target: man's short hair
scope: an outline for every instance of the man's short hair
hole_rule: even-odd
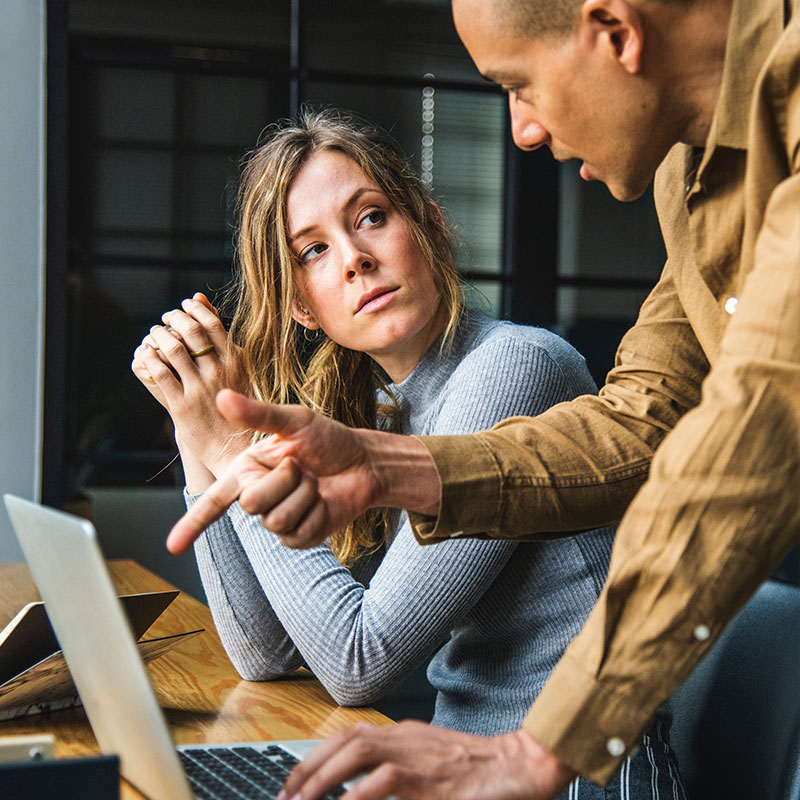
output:
[[[518,36],[531,38],[563,36],[575,29],[579,16],[579,10],[583,0],[493,0],[496,19],[505,32]]]
[[[528,38],[556,38],[564,36],[575,30],[578,23],[580,10],[583,0],[492,0],[497,21],[505,32]],[[698,0],[651,0],[655,2],[678,3],[688,6],[694,4]]]

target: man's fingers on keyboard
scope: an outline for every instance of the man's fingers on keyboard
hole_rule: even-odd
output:
[[[188,509],[186,513],[174,526],[167,537],[167,549],[174,553],[184,553],[207,527],[224,515],[226,511],[239,495],[240,487],[237,479],[234,475],[227,473],[209,487],[203,495]]]
[[[313,748],[309,754],[298,764],[294,767],[286,781],[281,797],[292,798],[297,794],[311,776],[335,753],[352,737],[354,729],[346,729],[335,733]]]
[[[338,732],[320,744],[299,764],[294,768],[284,787],[285,796],[291,798],[302,791],[303,800],[316,800],[324,795],[329,789],[357,776],[369,765],[364,762],[365,753],[358,745],[360,731],[375,728],[367,723],[359,723],[356,727]]]

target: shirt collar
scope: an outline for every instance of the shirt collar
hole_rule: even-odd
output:
[[[747,145],[748,111],[758,75],[770,52],[783,30],[784,0],[733,0],[720,94],[709,133],[706,149],[710,151],[717,145],[745,149]]]

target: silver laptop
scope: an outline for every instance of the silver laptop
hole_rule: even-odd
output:
[[[11,521],[63,652],[102,752],[119,755],[122,775],[142,793],[157,800],[187,800],[193,797],[275,797],[291,764],[304,757],[318,741],[313,740],[182,746],[175,748],[98,545],[94,528],[89,521],[6,494],[4,499]],[[224,794],[223,781],[232,780],[236,794]],[[344,792],[341,787],[330,794],[335,798]]]

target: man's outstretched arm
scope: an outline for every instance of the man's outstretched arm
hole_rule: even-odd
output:
[[[172,553],[184,552],[209,524],[220,518],[237,498],[245,512],[261,516],[265,526],[280,536],[285,545],[302,549],[317,545],[372,506],[408,508],[428,515],[437,513],[441,488],[435,468],[427,451],[415,438],[369,430],[352,429],[300,406],[284,406],[257,402],[225,389],[217,397],[218,408],[227,419],[249,429],[269,434],[234,459],[224,474],[217,480],[174,526],[166,542]]]

